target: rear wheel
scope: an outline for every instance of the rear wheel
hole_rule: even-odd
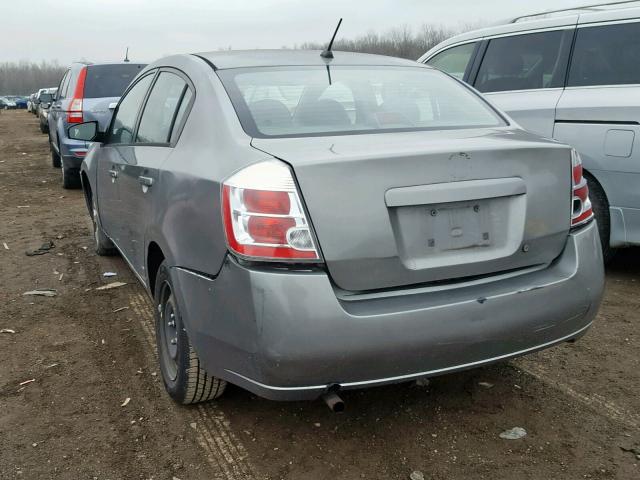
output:
[[[588,184],[589,192],[589,196],[592,203],[595,218],[597,222],[602,249],[603,257],[605,264],[609,263],[615,255],[615,250],[610,247],[610,214],[608,201],[606,195],[598,182],[591,175],[585,175]]]
[[[55,168],[60,168],[61,166],[61,160],[60,156],[55,150],[51,142],[51,137],[49,134],[50,155],[52,166]]]
[[[68,189],[77,189],[81,188],[81,184],[80,173],[78,169],[71,169],[66,167],[62,163],[62,172],[63,188]]]
[[[185,330],[174,294],[173,286],[168,274],[168,269],[165,262],[160,265],[156,279],[154,296],[156,306],[154,310],[156,327],[156,341],[161,371],[166,390],[175,401],[182,404],[193,404],[218,398],[224,391],[226,387],[226,382],[207,373],[202,366],[198,356],[191,344]]]

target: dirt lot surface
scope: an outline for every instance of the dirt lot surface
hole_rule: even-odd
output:
[[[81,192],[62,190],[60,171],[50,166],[46,136],[39,133],[36,117],[22,111],[0,113],[0,331],[0,479],[251,479],[396,479],[421,479],[640,479],[640,456],[624,449],[640,449],[640,251],[634,248],[620,253],[607,273],[607,293],[595,325],[583,339],[517,361],[433,379],[427,387],[409,384],[345,393],[346,413],[334,415],[321,402],[273,403],[233,387],[217,402],[190,408],[176,406],[164,392],[156,367],[149,299],[120,258],[98,258],[93,252],[88,220]],[[503,440],[498,434],[513,427],[525,427],[528,436],[518,440]],[[56,246],[44,255],[29,257],[24,252],[51,240]],[[38,288],[56,289],[56,297],[23,296],[24,292]],[[95,288],[115,280],[128,283],[123,287],[101,291]],[[114,278],[103,278],[107,271],[118,273]]]

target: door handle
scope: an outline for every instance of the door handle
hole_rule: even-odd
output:
[[[138,179],[139,183],[144,186],[149,187],[151,187],[152,186],[154,181],[153,178],[144,176],[139,176]]]
[[[116,178],[118,177],[118,171],[114,169],[110,169],[109,172],[110,176],[115,179]]]

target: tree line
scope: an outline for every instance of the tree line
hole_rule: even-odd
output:
[[[337,38],[332,48],[336,50],[386,55],[416,60],[434,46],[455,34],[473,29],[477,25],[463,25],[456,29],[430,24],[424,24],[415,31],[406,25],[395,28],[383,33],[372,32],[350,39],[343,39]],[[328,43],[306,42],[295,48],[323,50]]]
[[[401,26],[384,33],[371,32],[351,39],[338,38],[334,43],[333,49],[337,50],[387,55],[415,60],[435,45],[455,34],[478,27],[478,25],[465,25],[455,29],[429,24],[424,24],[415,31],[408,26]],[[35,63],[26,61],[0,63],[0,95],[25,95],[43,88],[57,86],[66,68],[60,65],[56,61]],[[294,45],[295,49],[324,49],[327,44],[316,42],[306,42],[300,45]]]
[[[53,87],[57,86],[67,67],[59,65],[56,61],[49,62],[45,61],[38,63],[26,61],[20,61],[18,62],[4,62],[0,63],[0,95],[27,95],[36,91],[41,88]]]

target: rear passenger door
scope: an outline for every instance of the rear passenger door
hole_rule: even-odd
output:
[[[154,220],[154,207],[157,197],[163,195],[159,172],[164,162],[171,154],[178,139],[178,133],[182,126],[192,102],[194,91],[185,75],[175,69],[162,69],[157,76],[146,101],[138,122],[133,147],[133,156],[122,171],[120,179],[120,192],[124,209],[124,214],[121,221],[126,231],[123,237],[125,242],[124,247],[134,268],[142,278],[146,278],[146,230]]]
[[[583,24],[578,27],[566,88],[558,104],[556,125],[554,137],[575,147],[581,154],[585,167],[601,184],[609,202],[611,217],[611,246],[622,246],[628,243],[640,243],[640,142],[640,19],[613,22]]]
[[[128,167],[135,164],[134,147],[135,131],[140,111],[155,75],[154,71],[141,78],[133,85],[127,91],[116,108],[113,119],[109,128],[107,141],[94,154],[97,161],[97,188],[99,217],[105,233],[113,240],[128,262],[132,264],[127,248],[127,238],[128,228],[124,223],[124,218],[127,214],[128,207],[122,200],[120,189],[121,181],[125,174]]]
[[[485,51],[478,69],[471,83],[491,101],[507,113],[524,128],[545,137],[552,138],[555,118],[555,110],[563,90],[574,27],[563,29],[497,37],[486,40]]]

